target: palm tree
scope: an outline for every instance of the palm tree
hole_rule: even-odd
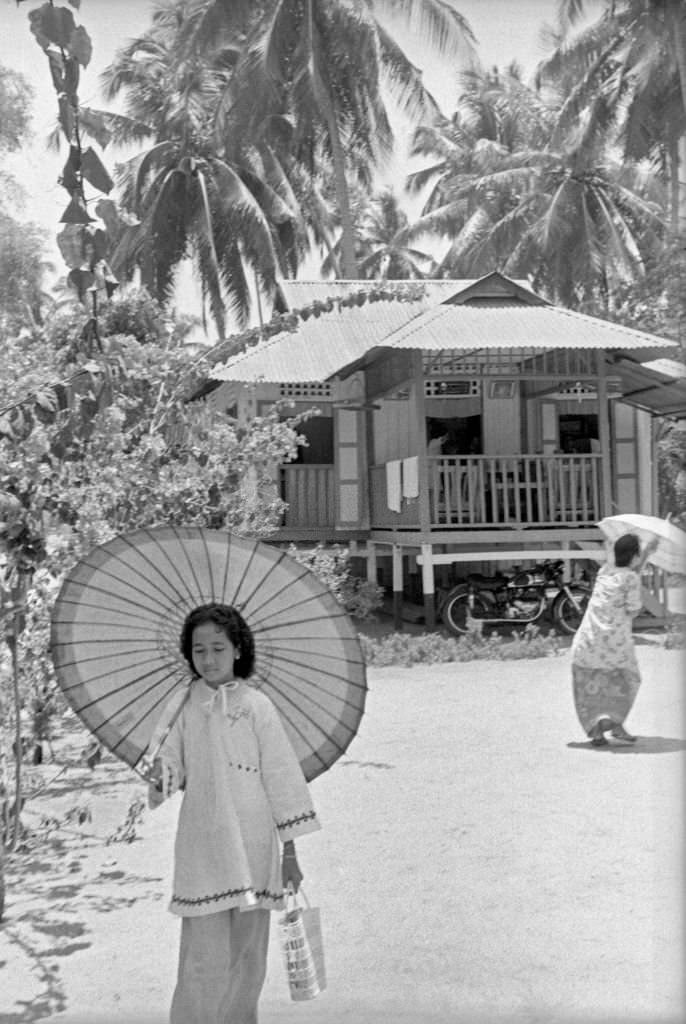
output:
[[[305,241],[293,192],[288,190],[285,173],[268,147],[235,132],[231,151],[217,149],[213,115],[232,75],[240,51],[227,46],[210,62],[182,46],[188,18],[197,16],[197,5],[178,4],[159,13],[150,31],[121,50],[104,76],[106,95],[110,100],[125,92],[127,113],[107,119],[117,144],[148,141],[148,148],[122,165],[123,206],[138,218],[138,224],[126,232],[112,262],[135,261],[141,268],[144,282],[161,302],[168,297],[177,265],[190,254],[197,266],[203,290],[221,337],[224,333],[226,299],[241,325],[249,312],[253,273],[264,292],[273,292],[278,274],[296,266]]]
[[[411,239],[426,233],[447,237],[451,242],[437,270],[439,275],[465,276],[485,274],[502,263],[502,254],[487,242],[492,228],[516,206],[522,186],[480,188],[475,185],[501,169],[517,153],[523,154],[543,148],[553,122],[553,112],[534,92],[522,83],[519,68],[512,66],[504,72],[466,73],[462,76],[463,89],[457,109],[451,118],[441,118],[414,131],[411,155],[433,158],[431,163],[408,176],[407,187],[413,194],[428,190],[420,216],[409,229]]]
[[[568,96],[559,120],[559,131],[566,132],[580,115],[587,119],[590,129],[606,134],[609,124],[616,123],[626,157],[636,160],[651,158],[659,171],[666,170],[671,184],[671,229],[686,234],[686,188],[683,170],[686,165],[686,6],[679,0],[607,0],[601,17],[571,39],[567,32],[584,12],[584,0],[560,0],[560,30],[551,36],[555,44],[552,55],[539,68],[539,81],[565,82]]]
[[[358,273],[361,278],[390,280],[421,279],[432,276],[435,271],[435,261],[431,255],[409,244],[409,224],[407,214],[402,210],[397,197],[391,189],[386,189],[371,199],[363,216],[357,236]]]
[[[355,278],[357,271],[348,175],[354,166],[367,174],[391,151],[392,134],[381,84],[388,81],[405,110],[414,115],[436,115],[437,106],[423,85],[420,71],[411,63],[393,37],[382,18],[414,19],[439,54],[460,55],[474,63],[473,37],[466,20],[445,0],[264,0],[263,13],[250,32],[246,52],[226,90],[224,100],[218,112],[218,131],[226,136],[225,120],[230,113],[250,131],[273,115],[290,117],[294,128],[294,158],[312,174],[316,174],[316,159],[323,149],[331,164],[341,225],[342,270],[345,276]],[[231,0],[206,0],[207,14],[232,11]]]
[[[450,235],[453,242],[440,270],[464,274],[483,273],[487,262],[512,275],[531,275],[536,286],[567,305],[590,308],[601,299],[606,307],[617,284],[643,272],[645,254],[656,249],[662,228],[660,192],[646,173],[607,154],[597,133],[589,140],[589,122],[576,134],[562,134],[558,122],[565,112],[565,103],[551,98],[546,105],[537,94],[517,82],[492,80],[480,84],[472,77],[457,116],[439,139],[442,161],[432,167],[438,178],[429,200],[431,207],[412,227],[412,235],[432,227]],[[420,141],[426,149],[430,145],[426,135]]]

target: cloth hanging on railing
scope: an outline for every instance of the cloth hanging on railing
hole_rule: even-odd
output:
[[[386,478],[387,506],[391,511],[400,512],[402,505],[401,476],[401,460],[393,460],[386,463]]]
[[[414,456],[403,459],[402,463],[402,496],[406,499],[413,499],[419,497],[418,462],[418,456]]]

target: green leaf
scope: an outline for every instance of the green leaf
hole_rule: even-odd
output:
[[[124,223],[120,215],[116,204],[113,200],[105,199],[101,199],[96,204],[94,210],[99,219],[103,221],[107,230],[110,234],[115,235],[120,231]]]
[[[39,391],[34,395],[36,405],[44,410],[53,412],[56,408],[57,400],[53,390],[51,389]]]
[[[89,271],[78,268],[71,270],[67,278],[68,284],[73,287],[76,291],[80,300],[82,301],[88,288],[93,284],[94,279],[94,275]]]
[[[64,166],[59,182],[67,191],[70,195],[79,187],[80,183],[78,175],[80,160],[80,154],[77,147],[71,145],[69,156]]]
[[[80,124],[97,143],[104,149],[108,144],[112,138],[112,134],[107,125],[105,117],[100,113],[89,108],[81,107],[79,116]]]
[[[92,54],[92,43],[89,35],[83,26],[79,26],[74,29],[70,36],[67,48],[70,54],[77,59],[79,63],[82,67],[86,68],[90,62]]]
[[[75,225],[92,223],[92,219],[89,215],[84,203],[78,196],[74,196],[60,219],[60,223]]]
[[[62,49],[70,50],[69,44],[72,34],[77,30],[73,15],[67,8],[53,7],[50,3],[46,3],[36,11],[30,12],[29,17],[32,32],[44,50],[46,45],[40,40],[45,40]]]
[[[74,56],[66,58],[64,68],[64,91],[74,107],[78,107],[78,98],[77,93],[80,76],[79,60]]]
[[[53,50],[48,52],[49,66],[54,88],[58,94],[65,91],[64,72],[64,61],[61,54]]]
[[[28,16],[30,24],[30,30],[35,37],[42,50],[47,51],[50,45],[50,40],[43,30],[43,12],[47,9],[48,13],[51,9],[50,4],[45,4],[43,7],[37,10],[30,11]]]
[[[57,243],[63,258],[68,267],[73,268],[79,267],[82,263],[84,258],[84,227],[81,225],[67,225],[62,232],[57,235]]]
[[[99,157],[92,147],[88,147],[81,155],[81,170],[83,175],[90,183],[96,189],[107,194],[113,189],[114,183]]]

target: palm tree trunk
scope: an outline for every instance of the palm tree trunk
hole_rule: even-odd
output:
[[[13,834],[11,845],[12,851],[17,851],[21,832],[22,786],[22,752],[21,717],[21,704],[19,688],[19,673],[17,649],[18,635],[18,612],[15,612],[14,633],[7,640],[11,655],[15,722],[15,777],[14,792],[15,796],[14,809]]]
[[[669,4],[669,13],[671,18],[673,42],[679,75],[683,106],[686,113],[686,11],[683,4],[683,0],[672,0]]]
[[[350,206],[349,192],[345,168],[345,159],[335,116],[332,104],[329,110],[325,110],[331,140],[336,192],[338,199],[342,230],[341,243],[342,266],[343,276],[348,279],[355,280],[358,275],[357,263],[355,253],[353,221]]]
[[[678,145],[679,152],[678,167],[678,212],[677,216],[678,234],[684,239],[686,239],[686,133],[680,137]]]
[[[673,44],[677,63],[681,91],[683,110],[686,115],[686,13],[682,0],[672,0],[668,4],[668,12],[671,22]],[[679,154],[679,192],[678,215],[678,229],[680,234],[686,238],[686,134],[682,134],[678,142]]]
[[[679,226],[679,175],[680,165],[678,140],[673,138],[668,141],[667,155],[668,165],[669,189],[669,226],[670,234],[675,236],[678,232]]]
[[[314,42],[315,29],[314,25],[312,0],[309,0],[307,10],[307,26],[309,51],[312,55],[312,73],[317,86],[317,94],[328,129],[334,169],[334,178],[342,229],[341,246],[343,276],[348,279],[355,280],[358,272],[355,254],[353,222],[350,206],[350,199],[345,167],[345,156],[341,140],[335,111],[326,80],[319,66],[317,49]]]

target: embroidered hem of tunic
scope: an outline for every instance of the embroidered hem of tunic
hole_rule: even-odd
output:
[[[184,898],[174,894],[168,908],[170,912],[179,916],[202,916],[234,908],[244,911],[260,908],[270,910],[279,910],[285,907],[284,892],[276,893],[265,890],[257,892],[249,887],[241,889],[230,889],[222,892],[200,897]]]

